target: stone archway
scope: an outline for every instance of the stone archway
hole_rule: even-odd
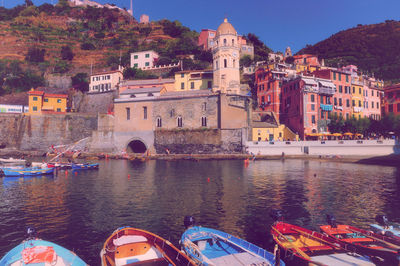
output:
[[[147,151],[147,147],[145,143],[142,141],[138,139],[133,139],[135,140],[131,140],[128,144],[126,150],[129,153],[145,153]]]

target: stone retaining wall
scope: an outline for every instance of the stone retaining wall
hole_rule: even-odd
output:
[[[0,114],[0,137],[5,147],[14,149],[23,150],[47,151],[50,146],[53,145],[71,144],[77,141],[92,135],[92,131],[97,129],[97,115],[77,114],[71,114],[73,113],[64,115],[60,114],[54,115],[35,115],[13,114]]]
[[[201,154],[238,153],[242,152],[242,130],[240,129],[225,130],[217,129],[199,129],[197,130],[161,130],[155,131],[154,147],[156,152],[160,154],[165,154],[167,149],[168,149],[171,154]]]

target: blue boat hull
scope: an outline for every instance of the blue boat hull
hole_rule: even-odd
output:
[[[186,230],[181,237],[181,245],[185,252],[197,263],[201,265],[275,265],[275,256],[269,252],[253,244],[224,232],[204,227],[194,226]],[[280,260],[280,265],[285,265],[284,262]]]
[[[52,260],[51,265],[64,265],[79,266],[83,266],[87,265],[84,261],[71,251],[51,242],[37,239],[38,240],[28,240],[23,242],[8,252],[0,261],[0,265],[8,266],[14,263],[20,263],[20,265],[26,265],[27,260],[36,261],[46,256],[44,253],[38,253],[38,251],[48,249],[49,249],[55,252],[50,253]],[[38,262],[32,265],[45,265],[39,262]],[[47,258],[50,256],[47,254]],[[26,255],[29,254],[29,256]]]
[[[400,244],[400,225],[396,224],[393,224],[386,227],[384,227],[378,224],[370,224],[371,230],[376,233],[379,234],[381,234],[390,237],[394,237]]]
[[[18,169],[4,168],[0,170],[2,171],[4,176],[36,176],[53,174],[54,172],[54,168],[26,168]]]
[[[97,169],[99,168],[99,164],[97,163],[93,163],[89,164],[72,164],[72,169],[75,170],[82,170],[93,169]]]

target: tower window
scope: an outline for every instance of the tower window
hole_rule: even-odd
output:
[[[232,39],[232,46],[234,46],[234,39]]]
[[[200,119],[202,119],[202,126],[205,127],[207,126],[207,117],[204,116]]]
[[[227,68],[227,59],[224,59],[224,68]]]
[[[177,121],[177,125],[178,127],[182,127],[183,123],[182,121],[182,117],[180,116],[178,116]]]
[[[157,117],[157,127],[161,128],[162,126],[162,122],[161,117]]]
[[[224,39],[224,46],[228,45],[227,44],[227,41],[228,40]]]

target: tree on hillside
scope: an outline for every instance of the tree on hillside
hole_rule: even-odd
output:
[[[156,78],[158,77],[154,75],[140,69],[134,68],[125,68],[123,72],[123,75],[124,79],[132,80],[139,79],[151,79]]]
[[[252,33],[248,33],[245,37],[248,41],[254,45],[254,61],[267,61],[268,59],[268,54],[273,51],[263,43],[259,38],[259,37]]]
[[[38,8],[39,12],[46,12],[44,13],[51,14],[54,10],[54,6],[48,3],[45,3],[41,5]]]
[[[88,73],[77,73],[75,76],[71,77],[72,82],[72,86],[76,89],[81,91],[84,92],[89,90],[89,78],[87,74]]]
[[[28,50],[28,53],[25,58],[26,61],[38,63],[39,62],[43,62],[44,60],[45,53],[45,49],[42,49],[34,47],[30,47]]]
[[[134,78],[137,70],[137,68],[125,68],[123,72],[123,75],[124,79],[130,80]]]
[[[253,60],[251,59],[250,55],[245,55],[241,57],[240,60],[240,66],[247,67],[248,67],[252,64]]]
[[[62,46],[61,51],[61,56],[62,60],[67,60],[71,61],[73,59],[74,55],[70,46],[64,45],[66,46]]]

